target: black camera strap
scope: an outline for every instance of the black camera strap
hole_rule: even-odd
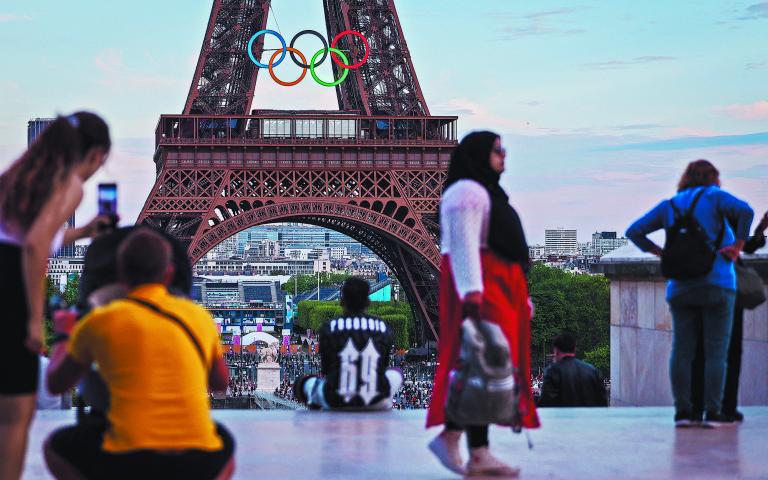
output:
[[[176,316],[166,311],[161,309],[153,303],[133,297],[126,297],[122,300],[126,300],[144,307],[163,317],[172,321],[178,325],[188,336],[194,345],[200,357],[204,367],[207,371],[207,363],[205,355],[200,344],[187,325],[180,319]]]

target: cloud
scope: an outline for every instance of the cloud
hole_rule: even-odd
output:
[[[655,151],[662,151],[692,149],[711,148],[729,146],[762,145],[768,145],[768,132],[759,132],[750,134],[736,135],[700,136],[684,137],[662,140],[618,145],[596,149],[600,151],[632,150]]]
[[[555,34],[566,35],[571,35],[585,33],[587,30],[575,28],[563,28],[543,25],[543,24],[536,22],[529,25],[521,27],[506,27],[501,29],[501,32],[505,35],[501,38],[507,39],[512,38],[519,38],[528,36],[549,35]]]
[[[432,107],[433,110],[442,112],[440,114],[448,115],[467,116],[476,115],[481,107],[476,103],[470,100],[463,98],[457,98],[455,99],[451,99],[445,102],[439,103]]]
[[[742,120],[764,120],[768,119],[768,101],[764,100],[748,104],[734,104],[723,107],[720,107],[715,110],[735,119]]]
[[[17,21],[30,21],[31,17],[27,15],[21,15],[10,13],[0,13],[0,23],[10,22]]]
[[[653,123],[649,123],[645,124],[639,124],[617,125],[612,128],[618,130],[640,130],[662,128],[669,128],[670,125],[659,124]]]
[[[517,119],[510,113],[499,114],[483,105],[466,98],[454,98],[433,104],[430,110],[433,115],[455,115],[460,116],[460,135],[474,129],[486,129],[490,126],[500,131],[531,134],[538,133],[536,126],[523,120]]]
[[[124,62],[122,52],[118,50],[108,48],[99,52],[94,58],[93,62],[97,69],[101,74],[100,83],[115,91],[142,89],[168,88],[175,87],[177,88],[182,86],[179,77],[171,77],[142,72],[128,67]]]
[[[739,20],[747,20],[768,19],[768,2],[763,2],[755,4],[748,7],[745,12],[743,16],[739,17]]]
[[[585,9],[585,7],[568,7],[564,8],[560,8],[552,10],[536,12],[524,15],[520,18],[533,19],[561,15],[565,15],[573,13]]]
[[[746,69],[757,69],[768,68],[768,60],[765,60],[765,61],[749,63],[746,64]]]
[[[585,33],[586,30],[565,25],[555,25],[553,22],[560,18],[564,17],[579,11],[586,9],[586,7],[566,7],[529,13],[524,15],[511,15],[508,13],[492,13],[493,18],[505,18],[513,20],[523,20],[524,24],[508,26],[501,29],[502,39],[518,38],[530,36],[551,35],[571,35]]]
[[[671,56],[658,56],[655,55],[651,56],[642,56],[627,60],[613,60],[601,62],[595,62],[583,64],[582,66],[590,69],[603,70],[624,68],[630,66],[651,64],[652,63],[675,61],[678,58]]]

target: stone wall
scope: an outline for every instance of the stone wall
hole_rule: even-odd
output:
[[[602,259],[598,267],[610,280],[611,322],[610,331],[611,355],[611,404],[617,406],[665,406],[673,403],[669,378],[669,363],[672,341],[672,319],[665,297],[666,283],[660,274],[659,260],[650,255],[642,253],[633,246],[627,246],[613,252]],[[753,310],[744,312],[744,346],[740,384],[740,405],[768,405],[768,302]],[[757,269],[764,279],[768,279],[768,250],[763,249],[755,255],[744,256],[747,264]]]

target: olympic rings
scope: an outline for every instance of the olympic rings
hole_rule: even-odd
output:
[[[346,35],[351,35],[356,36],[361,39],[365,46],[365,53],[361,61],[353,65],[345,65],[337,59],[335,55],[331,55],[333,61],[340,67],[344,69],[356,69],[363,65],[367,60],[370,54],[370,46],[366,38],[359,32],[351,30],[346,30],[336,35],[331,43],[331,47],[336,47],[337,43],[339,39]]]
[[[273,30],[265,30],[257,31],[250,39],[247,46],[248,56],[253,63],[260,68],[268,69],[271,76],[275,82],[283,86],[293,86],[301,82],[306,75],[306,70],[309,69],[313,78],[318,84],[329,87],[337,86],[346,79],[350,69],[357,69],[367,61],[370,55],[370,47],[369,43],[362,33],[351,30],[346,30],[336,35],[329,46],[327,41],[319,32],[312,30],[303,30],[295,35],[288,46],[281,34]],[[258,37],[267,34],[271,34],[278,38],[281,44],[281,48],[273,53],[267,65],[258,61],[253,53],[253,46]],[[365,47],[365,53],[361,61],[352,65],[346,54],[336,47],[339,40],[345,35],[352,35],[361,39]],[[288,53],[295,64],[304,70],[297,80],[289,83],[278,79],[274,72],[274,67],[278,66],[285,58]],[[306,64],[306,57],[298,50],[294,46],[299,37],[306,34],[317,36],[324,46],[314,54],[309,64]],[[339,79],[332,82],[326,82],[320,79],[315,72],[315,68],[324,62],[329,52],[333,61],[344,70]],[[295,56],[300,56],[300,62]],[[323,56],[318,60],[319,55]],[[279,59],[275,59],[280,55]]]
[[[315,66],[321,65],[325,60],[327,56],[328,52],[328,44],[326,40],[319,32],[312,30],[303,30],[295,35],[292,39],[290,43],[290,47],[293,48],[296,41],[299,37],[305,34],[309,34],[313,35],[317,37],[322,41],[324,54],[320,60]],[[295,64],[305,69],[310,68],[310,66],[303,63],[297,61],[293,51],[291,51],[291,57]]]
[[[282,47],[282,57],[273,65],[275,66],[279,65],[284,59],[286,54],[286,43],[284,39],[278,32],[271,30],[260,30],[253,35],[249,41],[247,47],[247,51],[250,58],[252,62],[261,68],[269,68],[269,66],[261,63],[257,60],[253,54],[252,50],[253,44],[257,38],[261,35],[269,33],[277,37],[281,43]]]
[[[332,47],[327,49],[322,49],[315,53],[310,63],[310,71],[313,78],[318,84],[328,87],[333,87],[343,82],[349,74],[349,67],[345,67],[343,73],[339,79],[333,82],[326,82],[320,79],[315,72],[315,59],[323,52],[326,56],[329,51],[338,54],[342,59],[345,65],[349,65],[349,61],[346,56],[341,50]]]
[[[277,78],[273,70],[273,66],[274,61],[277,56],[281,51],[277,49],[273,54],[269,61],[268,70],[270,75],[275,82],[283,86],[293,86],[299,83],[303,80],[307,73],[307,69],[303,67],[301,75],[298,78],[298,79],[292,82],[285,82]],[[287,51],[297,54],[303,62],[307,62],[305,56],[298,50],[291,47],[287,47]],[[283,56],[285,53],[283,50]]]

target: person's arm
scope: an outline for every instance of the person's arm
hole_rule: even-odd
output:
[[[721,249],[720,253],[734,261],[738,258],[741,252],[744,248],[749,235],[749,231],[754,214],[753,210],[747,203],[724,191],[718,189],[717,193],[718,205],[721,214],[728,218],[736,219],[736,228],[734,232],[736,239],[732,245],[726,246]]]
[[[50,362],[46,374],[46,381],[49,392],[53,394],[61,394],[70,390],[83,376],[92,362],[92,358],[87,346],[88,342],[84,340],[87,336],[85,319],[75,328],[76,315],[72,312],[66,311],[58,311],[54,316],[54,343],[50,357]]]
[[[73,175],[66,184],[55,190],[33,222],[26,235],[23,249],[22,264],[28,308],[28,334],[25,344],[28,349],[36,353],[41,350],[43,343],[44,280],[50,248],[58,229],[62,226],[75,210],[81,201],[83,194],[81,181]]]
[[[454,279],[460,299],[464,300],[469,292],[482,292],[483,288],[480,250],[483,219],[489,215],[490,209],[490,199],[488,194],[482,186],[473,182],[462,187],[461,197],[454,191],[450,199],[446,199],[441,206],[444,211],[443,219],[446,223],[445,228],[450,231],[447,248]]]
[[[71,228],[67,228],[63,233],[62,246],[72,245],[75,241],[86,238],[91,238],[97,235],[102,229],[111,225],[111,218],[107,215],[101,215],[95,217],[87,224],[81,227]]]
[[[538,407],[553,407],[559,405],[559,393],[560,378],[559,369],[556,368],[556,365],[552,365],[547,368],[544,375],[544,379],[542,384],[540,397],[538,403]]]
[[[490,210],[490,198],[486,190],[480,184],[470,183],[464,188],[461,197],[455,194],[441,205],[445,212],[444,220],[447,228],[450,232],[447,246],[451,268],[458,295],[462,302],[462,316],[479,319],[482,300],[483,283],[480,251],[483,219],[488,217]]]
[[[753,234],[745,244],[743,251],[751,254],[766,245],[766,241],[765,231],[768,227],[768,212],[766,212],[761,219]]]
[[[629,239],[639,248],[644,252],[649,252],[659,257],[662,252],[662,248],[646,237],[648,234],[664,228],[663,222],[667,200],[660,203],[642,217],[634,222],[628,229],[625,235]]]

